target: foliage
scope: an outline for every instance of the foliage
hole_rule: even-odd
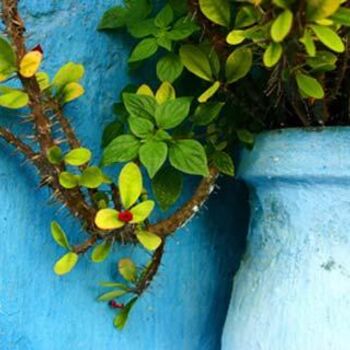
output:
[[[97,28],[101,31],[126,30],[135,42],[127,60],[133,73],[146,63],[149,68],[149,81],[125,88],[113,107],[115,119],[105,126],[102,139],[102,158],[96,162],[90,150],[82,146],[64,113],[64,106],[83,96],[85,91],[81,83],[86,70],[79,64],[69,61],[51,77],[40,69],[45,55],[40,46],[24,52],[23,22],[17,20],[17,8],[14,0],[4,0],[2,11],[8,39],[0,35],[0,108],[30,110],[28,119],[34,126],[36,143],[34,148],[23,142],[7,129],[0,127],[0,137],[15,147],[38,168],[42,184],[50,187],[55,195],[81,223],[88,235],[87,240],[77,245],[72,244],[62,227],[56,222],[51,223],[51,233],[54,240],[65,252],[54,265],[56,275],[68,274],[78,264],[81,255],[91,250],[91,262],[101,263],[110,257],[118,244],[137,244],[153,254],[148,264],[139,267],[129,258],[120,259],[117,268],[122,281],[101,283],[110,290],[99,297],[99,301],[109,303],[112,308],[119,309],[114,322],[115,328],[123,328],[135,303],[151,283],[159,268],[166,238],[190,220],[212,192],[218,173],[234,177],[234,164],[231,154],[232,147],[238,143],[253,148],[255,134],[261,130],[285,126],[349,124],[350,84],[344,79],[348,73],[349,52],[350,2],[340,0],[168,0],[161,9],[153,8],[151,0],[125,0],[125,4],[108,9]],[[165,212],[173,208],[183,193],[184,176],[195,176],[201,179],[198,188],[188,202],[162,221],[154,222],[152,214],[156,205]],[[56,136],[57,131],[66,137],[66,145]],[[116,173],[120,175],[109,178],[106,173]]]

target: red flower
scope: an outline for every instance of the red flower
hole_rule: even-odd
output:
[[[43,50],[40,44],[36,45],[31,51],[37,51],[41,53],[42,54],[43,54]]]
[[[127,223],[133,220],[133,215],[131,211],[125,210],[126,211],[122,211],[118,213],[118,219],[123,222]]]

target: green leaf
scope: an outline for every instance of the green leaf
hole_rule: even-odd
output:
[[[130,282],[134,282],[136,280],[137,274],[137,270],[136,266],[132,260],[128,258],[124,258],[124,259],[119,260],[118,267],[119,272],[122,277],[126,280]]]
[[[154,97],[139,94],[127,93],[123,93],[123,100],[126,108],[129,114],[133,116],[147,119],[152,120],[155,113],[156,106],[157,104]]]
[[[199,96],[198,101],[198,102],[203,103],[207,102],[208,100],[214,96],[219,89],[220,89],[221,85],[220,81],[216,81],[205,91]]]
[[[345,26],[350,26],[350,9],[348,8],[340,7],[337,12],[332,15],[330,19],[336,23],[337,24]]]
[[[140,161],[146,168],[150,178],[153,178],[162,166],[167,159],[168,151],[168,147],[166,143],[158,141],[153,141],[151,140],[142,145],[139,152]]]
[[[183,176],[180,172],[176,170],[171,167],[167,167],[161,169],[152,180],[152,190],[155,197],[160,206],[163,211],[167,211],[180,197],[182,192],[183,186]]]
[[[246,76],[249,72],[252,66],[253,60],[253,54],[251,49],[247,48],[239,48],[230,54],[226,62],[226,78],[228,83],[233,83],[241,79]]]
[[[135,297],[129,302],[124,307],[115,318],[114,321],[114,325],[118,330],[122,330],[125,326],[126,323],[129,316],[129,314],[133,306],[137,300],[137,297]]]
[[[63,275],[68,273],[74,268],[77,263],[79,258],[78,254],[71,252],[69,252],[60,258],[56,263],[54,267],[54,272],[58,275]]]
[[[100,296],[99,295],[98,301],[105,302],[107,302],[111,300],[115,299],[124,295],[127,293],[125,290],[116,290],[109,292],[105,293]]]
[[[118,120],[117,120],[110,123],[105,127],[102,138],[102,147],[104,148],[109,145],[110,142],[114,139],[124,133],[124,124],[122,123]]]
[[[130,210],[133,215],[133,219],[130,222],[130,224],[137,223],[141,223],[145,221],[151,214],[154,208],[155,203],[151,200],[147,200],[138,204],[131,209]]]
[[[93,250],[91,257],[92,261],[96,263],[100,263],[107,259],[111,251],[112,246],[112,242],[110,241],[104,241],[104,242],[96,246]]]
[[[174,17],[174,13],[172,8],[168,3],[156,16],[154,21],[155,25],[161,28],[165,28],[173,21]]]
[[[116,138],[112,141],[110,143],[105,149],[103,153],[102,162],[102,166],[108,166],[117,163],[122,162],[126,162],[135,159],[138,155],[139,150],[141,143],[135,136],[131,135],[121,135]]]
[[[314,57],[308,57],[306,60],[306,64],[313,68],[313,71],[321,72],[325,72],[336,69],[337,56],[334,54],[328,51],[318,51],[316,56]]]
[[[335,31],[327,27],[318,25],[311,25],[310,27],[318,38],[325,46],[334,51],[338,53],[341,53],[345,51],[345,46],[341,38]]]
[[[307,3],[307,17],[309,21],[314,21],[321,20],[330,16],[334,14],[338,9],[341,3],[341,0],[308,0]]]
[[[56,165],[60,164],[63,160],[63,154],[61,149],[57,146],[53,146],[49,148],[47,152],[47,157],[50,163]]]
[[[227,35],[226,40],[228,44],[233,45],[237,45],[241,43],[245,40],[245,31],[243,30],[235,30],[237,29],[233,30]]]
[[[152,8],[151,4],[149,0],[125,0],[125,7],[120,6],[116,6],[109,9],[105,12],[99,24],[98,29],[101,30],[115,29],[123,27],[127,25],[128,26],[145,18],[151,13]]]
[[[231,9],[230,4],[228,0],[199,0],[200,8],[204,15],[213,22],[222,26],[228,27],[230,25],[231,13]]]
[[[282,42],[289,33],[292,27],[293,21],[293,14],[290,10],[286,9],[279,15],[278,16],[274,21],[271,28],[271,35],[272,39],[276,42]]]
[[[165,82],[163,81],[168,81],[172,83],[180,76],[183,71],[183,65],[178,55],[172,54],[168,54],[162,58],[158,61],[156,69],[157,69],[157,77],[158,77],[160,81]]]
[[[180,49],[180,56],[182,64],[192,73],[204,80],[209,81],[213,81],[213,75],[211,66],[209,60],[207,56],[198,46],[190,45],[183,45]]]
[[[16,66],[16,57],[13,49],[9,42],[0,36],[0,82],[7,79],[12,73],[16,71],[17,67]]]
[[[316,46],[313,39],[311,34],[309,30],[307,29],[306,29],[303,36],[299,41],[304,45],[306,51],[309,56],[314,57],[316,54]]]
[[[157,40],[154,38],[146,38],[139,42],[132,52],[130,57],[128,61],[130,63],[140,61],[148,58],[152,56],[157,52],[158,48]]]
[[[83,172],[79,180],[80,187],[81,186],[91,189],[95,189],[102,185],[104,181],[104,176],[100,168],[99,168],[95,166],[94,166],[86,168]]]
[[[164,48],[168,51],[172,51],[172,41],[164,35],[165,36],[160,36],[156,39],[157,43],[160,47]]]
[[[131,116],[128,120],[129,125],[130,129],[134,135],[141,138],[145,138],[153,133],[154,128],[154,124],[150,121],[146,119],[137,117],[133,117]]]
[[[185,39],[192,35],[194,33],[199,30],[199,28],[195,22],[186,16],[179,19],[175,24],[171,30],[167,32],[167,37],[172,40],[176,41],[180,41]]]
[[[66,189],[72,189],[78,186],[79,184],[79,176],[73,174],[69,172],[64,171],[59,174],[59,182],[62,187]]]
[[[174,128],[182,123],[186,118],[189,115],[192,99],[187,97],[182,97],[174,100],[170,100],[158,106],[156,110],[155,117],[158,127],[164,129],[170,129]]]
[[[163,82],[159,88],[156,93],[156,100],[158,104],[162,104],[168,101],[169,100],[174,100],[176,97],[176,93],[174,87],[168,82]]]
[[[9,89],[4,93],[0,95],[0,107],[3,107],[11,109],[19,109],[24,107],[28,105],[29,101],[29,97],[28,97],[27,93],[24,92],[19,90]]]
[[[237,136],[240,141],[248,145],[253,145],[255,141],[254,135],[249,131],[245,129],[241,129],[237,130]]]
[[[235,28],[243,28],[252,26],[254,24],[260,19],[261,15],[257,9],[253,6],[247,5],[249,6],[244,6],[240,7],[236,16],[235,23]]]
[[[51,222],[51,233],[53,238],[56,242],[56,243],[62,247],[68,249],[66,250],[71,250],[71,247],[68,241],[67,237],[65,233],[59,224],[55,221]]]
[[[265,52],[264,51],[263,61],[265,66],[269,68],[270,68],[276,65],[280,60],[282,56],[283,50],[282,45],[279,43],[272,42],[267,48]]]
[[[296,76],[297,85],[302,92],[303,93],[308,96],[316,99],[320,99],[324,98],[324,91],[322,85],[314,78],[308,75],[299,72]]]
[[[142,175],[140,170],[138,166],[134,163],[130,162],[123,167],[120,173],[119,178],[119,188],[121,200],[124,208],[127,209],[131,207],[135,203],[142,193],[143,185]]]
[[[198,141],[192,140],[179,140],[170,146],[169,153],[169,159],[172,166],[177,169],[183,172],[188,174],[195,175],[208,176],[208,172],[207,159],[206,154],[204,148]]]
[[[35,76],[38,83],[41,91],[43,91],[49,88],[50,86],[50,79],[48,74],[44,72],[37,72]]]
[[[58,88],[58,90],[62,89],[63,87],[70,83],[76,82],[76,83],[80,81],[84,75],[85,70],[83,65],[77,64],[73,62],[68,62],[68,63],[61,67],[54,77],[52,83],[54,86]]]
[[[115,282],[99,282],[100,286],[110,288],[119,288],[124,290],[127,291],[129,290],[129,287],[126,285],[121,283]]]
[[[193,123],[199,126],[204,126],[208,125],[216,119],[219,115],[221,111],[225,104],[226,103],[216,102],[209,102],[198,105],[192,119]]]
[[[91,158],[92,155],[90,150],[89,149],[80,147],[81,148],[76,148],[67,153],[64,157],[64,161],[68,164],[74,166],[80,166],[85,164],[89,162]]]
[[[234,165],[232,159],[230,155],[226,153],[221,151],[218,151],[213,154],[214,166],[222,173],[229,176],[234,176]]]
[[[159,29],[155,26],[154,21],[153,19],[148,19],[133,23],[129,25],[128,26],[128,30],[129,34],[135,38],[143,38],[148,36],[155,35]]]
[[[138,231],[136,235],[138,240],[142,245],[142,246],[151,251],[153,251],[155,250],[160,246],[162,242],[161,238],[157,235],[153,233],[145,231]]]

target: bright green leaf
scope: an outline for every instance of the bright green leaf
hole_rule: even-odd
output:
[[[343,7],[339,8],[337,12],[333,14],[331,18],[329,18],[337,24],[345,26],[350,26],[350,9],[348,8]]]
[[[316,54],[316,46],[311,34],[309,30],[307,29],[306,29],[303,36],[299,41],[304,45],[306,51],[309,56],[314,57]]]
[[[81,80],[85,73],[84,66],[73,62],[68,62],[68,63],[61,67],[54,77],[52,83],[52,84],[60,90],[61,89],[66,85],[73,82],[78,82]]]
[[[157,40],[154,38],[146,38],[139,42],[132,52],[130,57],[128,61],[130,63],[140,61],[148,58],[152,56],[157,52],[158,48]]]
[[[144,222],[151,214],[154,208],[154,201],[150,200],[146,200],[135,206],[131,209],[130,210],[133,215],[133,219],[130,222],[131,224]]]
[[[92,261],[96,263],[100,263],[107,259],[111,251],[112,246],[112,242],[110,241],[104,241],[104,242],[96,246],[93,250],[91,257]]]
[[[121,200],[124,208],[127,209],[131,207],[135,203],[142,193],[143,185],[142,175],[140,169],[135,163],[131,162],[124,166],[120,173],[119,178],[119,188]]]
[[[207,81],[213,81],[213,75],[211,66],[209,60],[207,56],[198,46],[190,45],[183,45],[180,49],[180,56],[182,64],[192,73],[201,78]]]
[[[78,254],[71,252],[69,252],[59,259],[56,263],[54,267],[54,272],[58,275],[63,275],[68,273],[74,268],[77,263],[79,258]]]
[[[228,27],[230,23],[231,15],[231,9],[230,4],[228,0],[199,0],[200,8],[204,15],[213,22],[222,26]]]
[[[345,51],[345,46],[341,38],[335,31],[330,28],[324,26],[316,25],[310,25],[311,28],[318,38],[325,46],[334,51],[338,53],[341,53]]]
[[[123,96],[123,100],[126,108],[129,114],[133,116],[147,119],[152,120],[155,113],[156,106],[157,104],[155,98],[151,96],[147,96],[142,94],[124,93]]]
[[[199,96],[198,101],[198,102],[203,103],[207,102],[209,99],[213,97],[220,88],[221,87],[221,83],[218,81],[216,81],[205,91]]]
[[[55,221],[54,220],[51,224],[51,232],[52,236],[56,242],[56,243],[62,247],[68,249],[66,250],[71,250],[71,247],[68,241],[67,237],[65,233],[59,224]]]
[[[203,103],[199,105],[196,109],[192,120],[194,124],[201,126],[205,126],[209,124],[215,120],[219,115],[225,103],[217,102],[209,102],[207,103]]]
[[[0,107],[3,107],[11,109],[19,109],[24,107],[28,105],[29,101],[29,97],[28,97],[27,93],[24,92],[19,90],[10,89],[6,92],[0,95]]]
[[[245,40],[244,30],[235,30],[237,29],[233,30],[227,35],[226,40],[228,44],[233,45],[237,45],[241,43]]]
[[[226,78],[228,83],[233,83],[241,79],[246,76],[249,72],[252,66],[253,60],[253,54],[251,49],[247,48],[240,48],[232,52],[228,58],[226,62]]]
[[[74,166],[80,166],[85,164],[89,162],[92,156],[91,151],[86,148],[85,148],[79,147],[81,148],[76,148],[72,150],[65,155],[64,160],[67,164]]]
[[[115,318],[114,321],[114,325],[118,330],[122,330],[125,326],[126,323],[129,316],[129,314],[133,306],[137,300],[137,297],[135,297],[129,302],[124,307]]]
[[[272,42],[267,48],[265,52],[264,51],[263,61],[265,66],[269,68],[273,67],[274,66],[278,63],[282,56],[283,50],[282,45],[279,43]]]
[[[300,90],[306,95],[310,97],[312,97],[316,99],[320,99],[324,98],[324,91],[322,86],[317,79],[314,78],[308,75],[301,73],[297,73],[296,78],[297,84]]]
[[[138,231],[136,235],[139,242],[147,249],[151,251],[153,251],[158,248],[161,244],[162,243],[162,239],[157,235],[153,233],[145,231]]]
[[[183,65],[178,55],[172,54],[168,54],[160,59],[157,64],[157,75],[160,81],[168,81],[171,83],[175,81],[181,74],[183,70]]]
[[[12,73],[16,71],[16,57],[13,49],[9,42],[0,36],[0,82],[8,78]]]
[[[153,133],[154,129],[154,125],[151,121],[144,118],[135,117],[131,116],[128,120],[128,122],[130,129],[134,135],[141,138],[145,138]]]
[[[102,185],[104,181],[104,176],[100,168],[96,167],[97,166],[93,166],[87,168],[83,171],[79,180],[79,185],[91,189],[95,189]]]
[[[98,301],[105,302],[107,302],[111,300],[115,299],[124,295],[127,293],[125,290],[113,290],[115,291],[108,292],[99,296]]]
[[[286,9],[279,15],[278,16],[273,23],[271,29],[271,35],[272,39],[276,42],[282,42],[289,33],[292,27],[293,21],[293,14],[290,10]]]
[[[150,140],[141,146],[139,151],[139,155],[141,163],[145,166],[150,177],[152,179],[162,166],[167,159],[168,151],[168,147],[165,142],[155,141]]]
[[[76,175],[66,171],[59,173],[59,182],[62,187],[66,189],[71,189],[76,188],[79,184],[79,176]]]
[[[195,175],[208,176],[208,172],[207,159],[206,154],[204,148],[198,141],[192,140],[180,140],[170,146],[169,153],[169,159],[172,166],[177,169],[185,173]]]
[[[167,4],[156,16],[154,21],[155,25],[161,28],[165,28],[173,21],[174,17],[174,15],[173,10],[171,6]]]
[[[161,104],[169,100],[174,100],[176,97],[176,93],[174,88],[170,83],[166,81],[167,82],[163,82],[157,91],[155,97],[158,104]]]
[[[105,149],[103,153],[102,162],[102,166],[108,166],[114,164],[114,163],[125,162],[135,159],[137,157],[141,143],[135,136],[131,135],[121,135],[116,138],[112,141],[109,144]]]
[[[321,20],[330,16],[334,14],[338,9],[341,3],[341,0],[308,0],[307,3],[307,16],[308,20],[313,21]]]

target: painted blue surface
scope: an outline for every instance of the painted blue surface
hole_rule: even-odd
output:
[[[348,350],[350,342],[350,237],[349,233],[350,221],[350,128],[328,128],[322,131],[304,131],[292,129],[281,132],[271,132],[260,135],[252,152],[244,151],[239,169],[239,176],[249,184],[251,200],[251,218],[247,251],[239,271],[235,278],[229,313],[225,325],[222,350]]]
[[[95,265],[89,262],[89,256],[85,256],[72,273],[66,277],[58,278],[52,272],[53,263],[63,252],[51,239],[48,226],[53,218],[59,221],[76,243],[85,237],[77,223],[70,219],[63,210],[57,213],[58,206],[47,207],[48,192],[37,189],[37,178],[27,165],[19,166],[19,159],[4,143],[0,143],[0,196],[1,200],[0,219],[0,350],[59,350],[64,349],[105,350],[116,349],[139,350],[216,350],[220,348],[220,339],[230,293],[233,273],[238,264],[245,240],[244,235],[247,218],[244,202],[245,194],[243,189],[231,180],[222,181],[221,190],[208,204],[208,210],[204,210],[186,229],[178,232],[166,247],[166,256],[159,275],[153,286],[137,305],[125,330],[118,333],[112,326],[113,312],[105,305],[95,301],[96,296],[102,292],[97,283],[115,277],[115,262],[118,258],[130,255],[140,261],[144,261],[145,253],[137,249],[118,248],[112,258],[102,265]],[[99,18],[106,9],[115,4],[115,0],[96,1],[88,0],[23,0],[20,6],[27,23],[30,45],[41,44],[45,52],[44,68],[52,77],[58,67],[70,60],[85,64],[86,71],[85,85],[87,94],[67,109],[85,144],[99,154],[99,149],[102,126],[112,119],[111,105],[117,98],[122,87],[128,82],[126,56],[129,49],[128,43],[122,35],[99,34],[95,30]],[[1,124],[15,125],[21,119],[1,109]]]

